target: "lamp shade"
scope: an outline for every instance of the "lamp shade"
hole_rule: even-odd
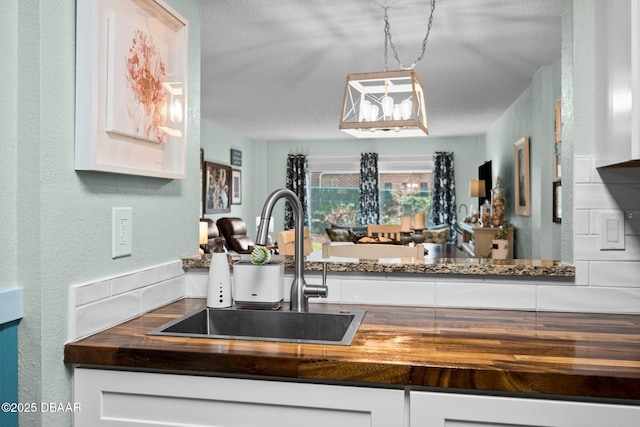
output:
[[[470,180],[469,187],[469,196],[472,197],[485,197],[485,181],[483,180]]]
[[[199,224],[199,244],[202,245],[206,245],[208,240],[208,222],[204,221],[200,221]]]
[[[418,75],[413,69],[406,70],[351,74],[347,76],[347,80],[340,124],[339,128],[346,133],[359,138],[404,137],[424,136],[428,135],[426,110],[423,87]],[[384,113],[374,115],[369,113],[373,108]]]

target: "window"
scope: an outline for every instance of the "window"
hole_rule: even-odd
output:
[[[317,244],[328,240],[325,229],[334,226],[351,227],[359,225],[359,182],[360,156],[309,155],[309,169],[311,185],[309,209],[311,220],[311,228],[312,240]],[[395,156],[381,155],[379,158],[380,216],[382,224],[399,224],[403,216],[412,216],[416,213],[422,212],[429,216],[431,199],[430,195],[432,162],[431,156]]]

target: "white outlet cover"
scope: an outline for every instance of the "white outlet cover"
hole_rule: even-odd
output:
[[[622,211],[600,211],[600,250],[625,250],[625,223],[624,216]]]
[[[132,255],[132,207],[112,207],[112,258],[117,258]]]

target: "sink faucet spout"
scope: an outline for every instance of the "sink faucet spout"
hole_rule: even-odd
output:
[[[278,189],[271,193],[266,200],[262,212],[256,240],[256,245],[267,245],[268,237],[269,223],[274,205],[279,200],[283,198],[287,200],[292,207],[294,218],[294,231],[295,235],[294,252],[294,280],[291,287],[290,300],[290,310],[297,312],[304,312],[308,311],[308,297],[326,297],[328,292],[326,285],[307,285],[304,278],[304,213],[302,205],[295,193],[287,189]]]

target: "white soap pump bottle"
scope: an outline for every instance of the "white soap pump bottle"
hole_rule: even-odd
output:
[[[224,248],[225,239],[222,237],[217,237],[213,239],[213,250],[211,256],[211,260],[208,277],[207,306],[213,308],[226,308],[232,306],[231,278],[228,258]]]

